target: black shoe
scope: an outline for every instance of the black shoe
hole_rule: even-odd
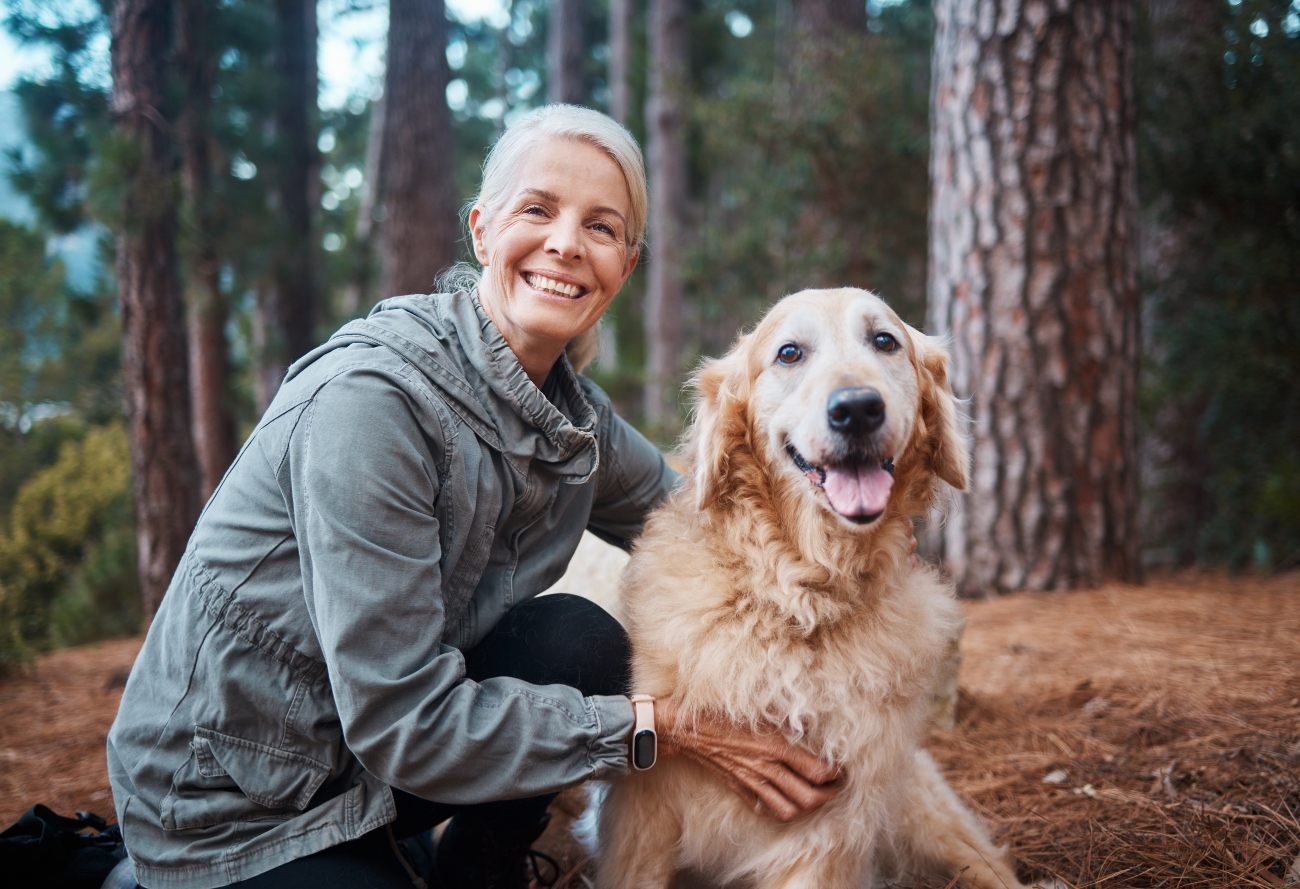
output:
[[[550,857],[530,849],[531,844],[542,834],[551,816],[547,813],[536,823],[525,828],[504,828],[462,812],[450,821],[438,844],[435,857],[437,875],[444,889],[529,889],[531,885],[550,886],[559,878],[558,864]]]

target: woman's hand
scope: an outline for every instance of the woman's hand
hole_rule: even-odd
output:
[[[675,708],[661,700],[654,706],[659,756],[681,755],[698,762],[717,776],[751,808],[760,814],[769,813],[786,823],[814,810],[832,799],[841,789],[839,769],[822,761],[801,747],[788,743],[776,732],[751,733],[748,729],[704,716],[679,720]]]

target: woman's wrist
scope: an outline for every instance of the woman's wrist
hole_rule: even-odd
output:
[[[634,708],[634,725],[630,742],[629,761],[633,769],[643,771],[653,767],[658,757],[658,737],[656,729],[655,699],[648,695],[633,695],[630,699]]]

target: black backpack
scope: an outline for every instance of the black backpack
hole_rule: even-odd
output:
[[[0,874],[5,885],[16,889],[100,889],[109,875],[126,856],[119,826],[108,826],[104,819],[90,812],[77,812],[75,818],[60,816],[44,805],[36,805],[21,816],[15,824],[0,834]]]

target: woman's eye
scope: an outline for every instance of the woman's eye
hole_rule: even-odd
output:
[[[523,209],[523,213],[533,215],[545,215],[545,209],[537,205],[528,205]]]
[[[898,348],[898,343],[895,337],[891,334],[882,332],[875,335],[873,339],[873,344],[876,349],[883,352],[892,352]]]
[[[591,227],[611,237],[615,235],[613,228],[609,224],[601,222],[603,223],[596,223]]]
[[[777,356],[777,361],[784,365],[792,365],[798,362],[803,356],[803,352],[801,348],[796,345],[788,342],[779,348]]]

